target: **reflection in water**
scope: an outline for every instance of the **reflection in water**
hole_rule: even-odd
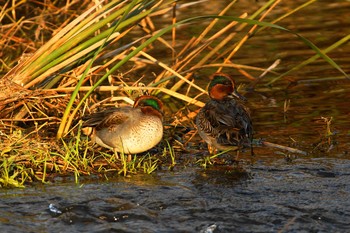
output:
[[[221,186],[225,186],[232,187],[236,185],[240,185],[241,184],[250,178],[251,178],[251,174],[242,168],[234,166],[220,165],[215,166],[207,168],[209,169],[201,170],[197,171],[195,178],[192,182],[198,188],[207,188],[206,186],[210,184],[215,186],[218,188]]]

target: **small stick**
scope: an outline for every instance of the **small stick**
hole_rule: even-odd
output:
[[[260,141],[256,144],[261,145],[271,148],[276,148],[288,151],[293,153],[304,154],[302,155],[307,155],[307,152],[294,148],[290,147],[277,144],[269,142],[263,141],[260,140]]]

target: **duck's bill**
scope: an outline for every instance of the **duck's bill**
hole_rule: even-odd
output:
[[[232,95],[233,96],[243,101],[247,101],[247,98],[238,93],[236,89],[231,93]]]

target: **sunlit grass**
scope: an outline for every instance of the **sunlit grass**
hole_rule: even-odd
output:
[[[149,153],[143,156],[138,164],[138,167],[143,169],[143,172],[146,174],[150,174],[157,169],[158,165],[157,162],[159,161],[158,159],[153,157],[152,157]]]
[[[228,150],[222,151],[218,153],[206,155],[207,156],[202,156],[204,157],[199,159],[195,162],[205,169],[214,164],[215,163],[214,160],[219,157],[219,156],[227,153],[228,152],[234,153],[235,150],[229,149]]]
[[[175,167],[176,163],[176,157],[175,152],[173,148],[170,144],[169,141],[166,140],[167,145],[169,153],[171,160],[170,169],[174,167]],[[166,148],[164,148],[164,154],[166,155],[167,153]]]
[[[120,153],[118,159],[115,155],[113,151],[95,151],[94,146],[85,138],[72,138],[66,141],[63,140],[51,142],[52,147],[48,147],[38,139],[26,138],[25,140],[21,140],[19,144],[13,144],[12,147],[2,150],[0,168],[0,185],[3,187],[24,187],[25,183],[36,181],[47,183],[53,180],[57,176],[73,175],[76,183],[79,183],[79,177],[94,174],[104,174],[106,178],[112,176],[121,175],[130,177],[134,174],[143,173],[150,174],[157,170],[160,163],[167,163],[167,161],[161,161],[156,154],[145,153],[140,155],[133,155],[131,161],[125,153]],[[174,162],[168,164],[173,167]],[[173,151],[170,146],[169,151]],[[171,152],[173,157],[175,152]]]
[[[6,187],[24,187],[23,183],[25,182],[21,179],[21,174],[26,175],[25,173],[21,173],[25,168],[21,167],[23,166],[18,166],[14,164],[14,159],[15,158],[11,157],[9,159],[5,158],[0,165],[1,173],[0,182],[1,186]]]

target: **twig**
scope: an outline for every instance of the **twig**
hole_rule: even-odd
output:
[[[27,122],[34,121],[44,121],[55,120],[59,122],[61,120],[57,117],[43,117],[45,118],[41,118],[25,119],[20,119],[6,118],[0,119],[2,121],[12,121],[10,122],[15,121]]]
[[[277,144],[273,143],[260,140],[260,141],[256,144],[261,145],[271,148],[276,148],[288,151],[294,153],[302,154],[303,155],[307,155],[308,153],[304,151],[294,148],[290,147]]]

